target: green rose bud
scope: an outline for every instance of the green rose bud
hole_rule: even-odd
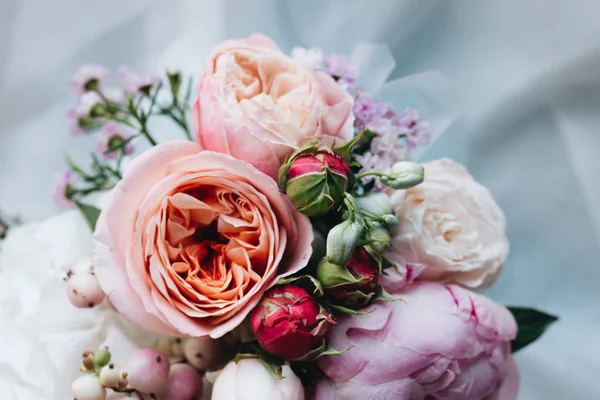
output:
[[[380,181],[385,185],[395,189],[407,189],[423,182],[424,178],[424,170],[423,166],[417,163],[405,161],[401,161],[394,164],[389,175],[380,176]]]
[[[393,210],[390,203],[389,198],[387,194],[382,192],[372,192],[368,194],[368,195],[356,198],[357,203],[361,209],[370,213],[376,216],[382,216],[386,214],[392,214]]]
[[[375,252],[380,254],[384,254],[391,246],[391,238],[389,233],[388,228],[381,223],[376,221],[370,223],[367,231],[365,239],[368,244],[368,247]]]
[[[347,262],[355,248],[358,244],[365,231],[364,221],[360,220],[353,221],[351,220],[346,220],[331,229],[327,236],[326,251],[326,257],[329,262],[339,265],[343,265]]]

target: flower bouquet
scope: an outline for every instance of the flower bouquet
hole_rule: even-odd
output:
[[[171,69],[162,77],[121,69],[122,91],[105,87],[109,71],[101,67],[84,66],[72,80],[79,102],[70,114],[75,132],[98,133],[98,145],[89,169],[69,160],[70,170],[57,181],[55,201],[79,209],[43,223],[10,228],[0,258],[9,296],[23,281],[16,263],[19,235],[36,239],[38,265],[52,265],[39,273],[39,280],[64,273],[63,296],[47,296],[45,283],[30,297],[38,304],[51,297],[52,309],[45,313],[28,312],[25,304],[16,305],[13,339],[26,341],[31,318],[54,333],[34,340],[55,346],[22,361],[45,360],[40,369],[48,387],[41,388],[28,376],[13,393],[16,398],[72,398],[86,400],[133,398],[171,400],[210,399],[216,400],[475,399],[515,399],[519,377],[511,354],[538,338],[556,317],[528,308],[507,308],[476,292],[493,284],[501,271],[508,252],[504,215],[489,192],[459,164],[447,158],[422,164],[411,161],[411,152],[428,144],[433,128],[413,108],[398,112],[356,85],[358,70],[344,55],[323,56],[319,50],[296,48],[288,57],[268,37],[254,35],[220,43],[206,62],[192,103],[194,81]],[[163,116],[181,130],[181,139],[158,143],[149,121]],[[78,371],[76,379],[67,381],[71,393],[61,392],[67,377]],[[56,317],[68,300],[76,307]],[[77,314],[79,326],[63,316]],[[149,148],[134,156],[144,141]]]

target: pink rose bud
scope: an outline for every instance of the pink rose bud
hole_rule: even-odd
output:
[[[279,182],[281,190],[286,193],[293,205],[303,214],[313,217],[323,215],[338,206],[343,199],[348,185],[348,177],[351,172],[347,162],[341,157],[328,148],[318,148],[310,147],[292,156],[288,162],[282,166],[279,172]]]
[[[101,303],[105,296],[95,276],[90,274],[82,273],[75,274],[70,277],[68,282],[67,291],[68,298],[72,305],[78,308],[90,308]]]
[[[300,359],[325,346],[326,335],[332,319],[322,311],[314,298],[302,288],[291,285],[273,287],[264,296],[262,300],[251,314],[251,322],[252,328],[261,347],[270,353],[286,360],[293,360]]]
[[[127,378],[131,387],[143,393],[154,395],[162,393],[167,387],[170,368],[169,360],[164,354],[152,349],[142,349],[134,353],[130,359],[127,368]]]
[[[317,278],[332,297],[334,297],[341,304],[352,309],[359,309],[369,304],[375,297],[377,286],[377,279],[379,275],[379,266],[377,262],[363,247],[355,249],[348,262],[343,267],[329,262],[324,258],[319,264],[317,268]]]

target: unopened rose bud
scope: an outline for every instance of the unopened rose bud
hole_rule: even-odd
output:
[[[341,266],[330,263],[325,259],[322,260],[317,269],[317,278],[330,295],[337,299],[340,304],[352,309],[359,309],[367,305],[373,300],[377,286],[377,278],[379,274],[379,267],[375,259],[363,248],[357,248],[347,263],[343,266]]]
[[[77,273],[70,276],[67,287],[67,296],[72,305],[79,308],[89,308],[101,303],[105,296],[95,276],[90,274],[82,273]]]
[[[75,400],[105,400],[106,396],[106,389],[102,385],[99,380],[98,376],[91,374],[87,374],[82,376],[81,376],[74,381],[72,385],[72,389]]]
[[[303,214],[313,217],[323,215],[337,207],[344,198],[344,194],[348,186],[348,177],[351,172],[347,162],[327,147],[304,153],[300,152],[297,156],[293,157],[281,167],[279,181],[281,190],[286,193],[293,205]]]
[[[119,382],[121,379],[121,373],[117,367],[113,363],[105,366],[100,370],[99,377],[100,382],[103,386],[111,388],[118,388]]]
[[[391,238],[387,226],[385,226],[379,222],[375,221],[370,223],[370,225],[365,236],[365,240],[369,243],[368,246],[374,251],[379,254],[384,254],[391,246]]]
[[[368,194],[368,195],[356,198],[357,203],[362,210],[366,211],[371,214],[379,217],[388,214],[392,214],[393,210],[389,198],[387,194],[382,192],[372,192]]]
[[[257,307],[252,311],[250,319],[252,328],[261,347],[270,353],[286,360],[296,360],[304,357],[324,346],[328,329],[332,321],[331,317],[321,310],[315,299],[305,290],[299,287],[291,285],[273,287],[265,294]]]
[[[354,221],[346,220],[331,229],[328,233],[326,247],[326,257],[328,261],[334,264],[343,265],[347,262],[358,243],[365,232],[365,227],[363,222],[359,220]]]
[[[391,214],[388,214],[381,216],[381,219],[384,224],[390,229],[391,229],[395,228],[399,226],[399,221],[397,217],[395,215]]]
[[[407,189],[423,182],[424,178],[424,167],[417,163],[405,161],[401,161],[394,164],[389,175],[380,176],[381,183],[394,189]]]

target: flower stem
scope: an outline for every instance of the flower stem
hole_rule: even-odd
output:
[[[370,176],[375,176],[379,177],[388,176],[388,174],[383,173],[376,171],[366,171],[362,173],[361,173],[356,176],[356,179],[357,181],[365,177]]]

